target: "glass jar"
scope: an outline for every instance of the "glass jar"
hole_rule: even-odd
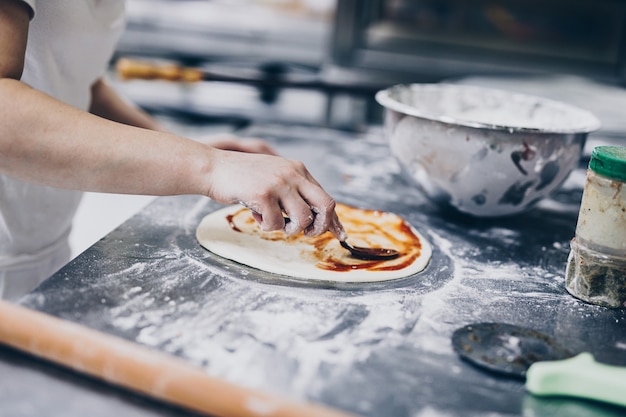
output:
[[[576,228],[575,236],[572,240],[566,271],[566,288],[569,293],[582,300],[594,304],[610,307],[626,307],[626,148],[613,146],[601,146],[593,149],[589,166]]]

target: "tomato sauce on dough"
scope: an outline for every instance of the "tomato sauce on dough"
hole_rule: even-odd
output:
[[[399,257],[388,260],[362,260],[352,257],[348,251],[340,246],[339,242],[330,232],[314,237],[308,237],[301,233],[289,237],[282,231],[276,231],[268,232],[262,231],[252,216],[251,211],[245,208],[225,217],[230,229],[238,233],[245,233],[258,236],[262,239],[273,241],[280,241],[286,244],[304,243],[313,247],[312,256],[317,268],[339,272],[346,272],[354,270],[381,271],[392,271],[404,269],[420,258],[422,245],[419,238],[413,231],[412,227],[402,218],[396,214],[374,210],[362,209],[342,204],[337,204],[336,211],[348,235],[350,244],[357,246],[385,248],[394,249],[400,252]],[[308,258],[312,255],[302,253],[303,257]]]

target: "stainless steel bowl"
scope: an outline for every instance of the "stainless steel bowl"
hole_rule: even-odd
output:
[[[601,126],[599,120],[589,112],[557,101],[505,91],[467,85],[447,84],[412,84],[395,86],[377,93],[376,99],[385,109],[385,130],[392,153],[399,162],[406,177],[422,189],[426,196],[439,205],[454,208],[466,214],[483,217],[505,216],[523,212],[556,190],[578,164],[587,135]]]

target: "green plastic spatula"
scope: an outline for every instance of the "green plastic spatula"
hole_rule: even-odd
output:
[[[464,359],[475,365],[493,372],[526,379],[525,388],[535,396],[566,396],[589,399],[626,407],[626,367],[611,366],[597,362],[590,353],[581,353],[576,356],[549,336],[537,331],[505,323],[479,323],[468,325],[456,330],[452,337],[452,345],[456,352]]]
[[[626,407],[626,367],[620,367],[603,364],[596,361],[590,353],[582,353],[572,358],[555,361],[536,362],[529,367],[526,376],[526,389],[534,395],[544,396],[553,395],[578,397],[610,403]]]

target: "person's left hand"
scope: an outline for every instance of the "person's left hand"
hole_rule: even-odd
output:
[[[278,152],[265,141],[258,138],[238,137],[230,135],[218,135],[206,138],[201,141],[219,149],[251,153],[267,154],[272,155],[278,155]]]

